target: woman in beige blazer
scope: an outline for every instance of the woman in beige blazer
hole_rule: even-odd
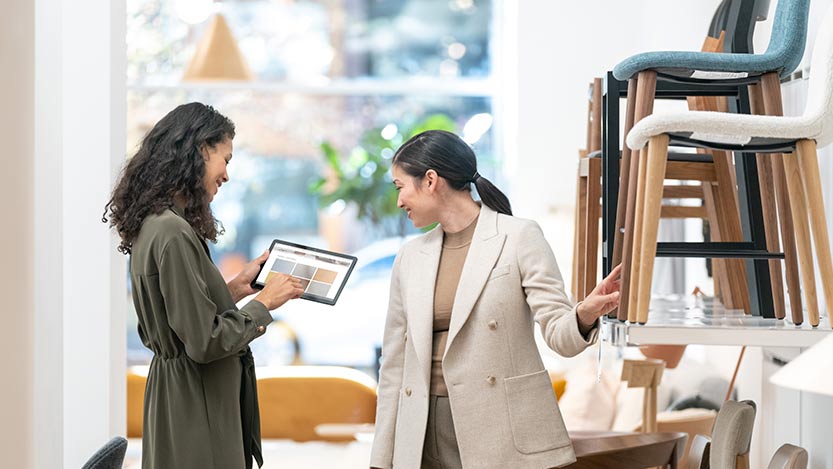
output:
[[[392,162],[393,181],[399,191],[398,204],[418,228],[439,222],[436,228],[403,246],[394,262],[382,353],[375,437],[369,466],[382,469],[453,468],[488,469],[548,468],[567,465],[576,459],[533,335],[533,321],[538,323],[547,345],[563,356],[575,356],[596,340],[595,321],[618,305],[618,267],[577,307],[567,297],[556,260],[537,223],[512,216],[508,198],[478,173],[473,150],[454,133],[430,131],[417,135],[400,147]],[[475,185],[482,202],[472,199],[471,184]]]

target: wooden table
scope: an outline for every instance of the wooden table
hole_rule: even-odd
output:
[[[675,469],[686,445],[687,434],[680,432],[646,433],[627,433],[583,431],[579,432],[569,432],[577,458],[577,462],[565,467],[569,469],[594,469],[598,468],[641,469],[660,466]]]

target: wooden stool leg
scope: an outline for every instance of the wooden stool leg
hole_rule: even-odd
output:
[[[813,237],[825,299],[829,324],[833,327],[833,316],[830,312],[833,307],[833,262],[831,258],[830,241],[827,228],[823,202],[823,197],[817,157],[816,142],[809,140],[803,140],[798,142],[796,151],[802,178],[805,182],[806,188],[806,202],[809,209]]]
[[[728,270],[726,266],[726,259],[716,258],[712,258],[713,277],[715,285],[715,297],[719,297],[724,305],[728,305],[735,304],[738,300],[732,296],[738,293],[729,287],[729,277]],[[716,190],[713,184],[707,181],[703,183],[704,201],[710,226],[710,242],[720,242],[725,241],[722,237],[720,230],[715,228],[720,225],[715,199],[715,194]]]
[[[713,230],[720,233],[721,241],[743,241],[743,234],[740,222],[740,214],[738,205],[736,183],[731,174],[735,171],[730,152],[712,151],[717,181],[715,188],[715,204],[718,222],[717,226],[712,226]],[[747,281],[745,261],[741,259],[725,259],[723,262],[726,269],[728,287],[730,288],[732,301],[724,306],[733,309],[741,309],[747,314],[751,314],[751,309]]]
[[[598,278],[599,224],[601,212],[600,200],[601,196],[601,159],[597,158],[588,159],[587,193],[586,212],[586,233],[584,265],[585,278],[584,282],[585,296],[591,292],[596,286]]]
[[[630,173],[631,149],[623,144],[620,167],[620,181],[617,199],[618,200],[615,226],[616,226],[614,237],[614,246],[612,262],[614,266],[619,264],[622,260],[623,242],[623,231],[625,223],[626,211],[626,203],[630,178]],[[637,91],[637,78],[633,78],[628,81],[627,100],[624,129],[623,136],[627,134],[633,126]],[[617,155],[610,155],[611,158],[616,158]],[[608,99],[616,99],[616,97],[612,97]],[[624,318],[619,316],[620,320]]]
[[[772,252],[781,252],[781,245],[779,237],[777,211],[774,191],[765,189],[761,191],[761,196],[767,251]],[[772,289],[774,310],[776,318],[781,319],[785,318],[785,301],[782,269],[780,260],[774,259],[768,262]],[[756,154],[756,160],[759,178],[759,187],[764,188],[774,188],[774,181],[770,155],[764,154]],[[757,115],[765,115],[765,107],[760,86],[756,84],[748,86],[750,101],[751,113]]]
[[[792,206],[784,172],[785,165],[781,154],[770,155],[777,206],[782,244],[785,257],[784,263],[786,272],[787,290],[790,300],[791,316],[794,324],[801,324],[803,320],[803,307],[801,297],[801,286],[799,276],[798,254],[796,248],[797,241],[793,224]],[[781,98],[780,78],[777,73],[771,73],[762,77],[761,88],[766,115],[781,116],[783,112]]]
[[[577,192],[577,223],[575,231],[577,251],[574,293],[576,302],[584,299],[587,293],[584,280],[586,276],[585,271],[587,267],[585,263],[587,248],[586,242],[587,218],[587,193],[588,179],[586,173],[585,167],[588,162],[586,158],[582,158],[580,164]]]
[[[637,322],[642,324],[647,323],[653,270],[656,254],[657,236],[662,198],[662,194],[667,158],[667,152],[669,140],[667,135],[653,136],[648,145],[648,152],[646,164],[644,206],[641,239],[641,258],[640,262]]]
[[[602,131],[602,90],[603,84],[602,79],[598,77],[594,79],[592,86],[592,94],[590,110],[590,131],[587,148],[590,153],[601,150],[602,139],[601,137]]]
[[[620,292],[622,297],[628,298],[630,289],[632,254],[634,240],[633,233],[635,215],[634,208],[636,201],[636,187],[638,182],[634,180],[638,177],[638,161],[631,156],[630,167],[630,180],[627,193],[622,254],[622,272]],[[656,71],[644,71],[639,73],[636,88],[636,98],[634,116],[634,124],[646,116],[652,113],[656,87]],[[631,318],[629,311],[623,311],[620,303],[619,314],[619,319]],[[620,198],[619,204],[624,203]],[[629,307],[626,302],[625,307]]]
[[[580,169],[577,169],[575,205],[574,214],[574,227],[573,250],[570,290],[574,302],[578,302],[578,284],[580,259],[580,255],[578,247],[580,219],[580,190],[581,182]]]
[[[815,278],[810,239],[807,209],[804,204],[805,198],[803,185],[796,154],[785,154],[783,157],[786,180],[793,220],[793,226],[796,236],[800,271],[803,282],[803,287],[810,323],[815,327],[819,322],[819,315],[815,282]]]
[[[612,266],[622,263],[623,253],[625,221],[627,214],[627,201],[631,179],[631,150],[625,143],[622,148],[622,157],[620,163],[620,183],[617,198],[617,208],[615,226]],[[628,85],[624,130],[623,135],[627,134],[633,126],[636,107],[638,76],[629,80]],[[616,312],[617,319],[623,321],[627,319],[627,306],[626,301],[624,307],[621,303]],[[627,298],[623,293],[622,298]],[[615,154],[610,157],[615,158]]]
[[[625,298],[627,301],[628,322],[632,323],[636,323],[638,318],[637,312],[639,309],[639,275],[641,267],[642,251],[648,248],[640,242],[642,234],[643,223],[645,186],[647,166],[647,157],[648,147],[643,147],[638,154],[638,175],[636,179],[636,196],[634,212],[633,233],[634,240],[630,257],[631,261],[630,266],[630,280],[628,294]]]

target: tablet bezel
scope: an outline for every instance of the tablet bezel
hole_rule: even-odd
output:
[[[276,245],[288,246],[316,253],[320,253],[350,261],[350,265],[345,273],[344,278],[338,290],[332,299],[325,297],[307,293],[305,292],[300,298],[319,303],[330,305],[335,305],[347,282],[357,262],[357,257],[333,251],[326,250],[279,239],[274,239],[268,251],[270,256]],[[263,263],[251,283],[252,288],[260,290],[265,286],[258,283],[257,280],[260,276],[266,263]]]

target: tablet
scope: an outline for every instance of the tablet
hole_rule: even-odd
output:
[[[330,305],[335,304],[345,284],[357,261],[356,257],[306,246],[281,240],[275,238],[269,250],[269,257],[252,283],[253,288],[262,289],[271,274],[278,273],[286,274],[300,279],[305,292],[300,298]]]

